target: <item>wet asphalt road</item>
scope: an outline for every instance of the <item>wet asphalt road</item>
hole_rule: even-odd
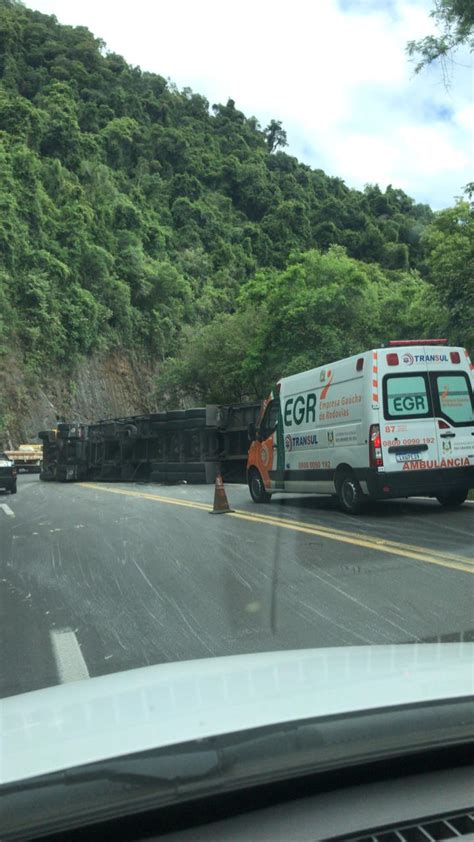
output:
[[[1,697],[76,679],[162,662],[271,650],[355,644],[474,639],[474,502],[457,511],[443,511],[436,501],[418,499],[374,504],[360,518],[343,515],[331,499],[319,497],[275,496],[269,506],[255,506],[243,485],[226,487],[235,514],[210,517],[208,510],[213,498],[212,486],[163,486],[138,484],[66,485],[40,482],[37,475],[20,475],[17,496],[0,493]]]

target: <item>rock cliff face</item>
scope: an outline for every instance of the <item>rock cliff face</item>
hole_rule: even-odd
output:
[[[93,356],[83,361],[72,371],[59,371],[55,374],[49,374],[43,378],[29,376],[14,354],[0,359],[0,447],[15,446],[23,442],[37,441],[38,431],[50,428],[61,418],[89,423],[100,419],[149,412],[156,408],[152,397],[154,379],[158,373],[153,363],[143,361],[128,352],[116,352]]]

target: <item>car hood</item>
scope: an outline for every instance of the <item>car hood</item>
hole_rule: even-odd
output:
[[[438,700],[464,698],[474,693],[474,643],[442,643],[438,644],[345,647],[252,654],[164,664],[78,681],[7,698],[2,701],[0,732],[1,779],[3,783],[18,781],[124,755],[214,736],[282,723],[368,710],[391,708]]]

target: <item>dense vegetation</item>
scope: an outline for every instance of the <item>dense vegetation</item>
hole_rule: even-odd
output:
[[[187,89],[179,91],[163,78],[128,65],[86,29],[59,25],[56,19],[25,8],[14,0],[0,0],[0,354],[15,346],[31,371],[69,364],[83,355],[120,346],[163,361],[157,399],[230,400],[257,396],[277,375],[361,349],[386,337],[447,332],[451,339],[474,348],[473,251],[473,212],[467,202],[437,214],[390,185],[385,191],[372,184],[360,192],[284,153],[285,131],[275,119],[265,129],[239,111],[233,101],[210,107],[205,98]]]

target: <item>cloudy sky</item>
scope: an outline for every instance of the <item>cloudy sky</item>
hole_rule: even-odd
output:
[[[349,186],[360,187],[369,182],[401,187],[418,201],[427,202],[437,209],[450,205],[474,175],[473,139],[474,129],[473,64],[468,52],[459,52],[448,68],[448,86],[440,67],[426,70],[416,77],[405,53],[406,42],[434,31],[429,14],[431,0],[225,0],[26,0],[26,5],[46,13],[55,14],[60,22],[86,26],[105,41],[108,49],[123,55],[128,62],[171,79],[181,88],[187,86],[207,97],[211,104],[232,98],[247,116],[255,115],[263,127],[273,118],[281,120],[288,134],[289,152],[310,165],[343,178]]]

